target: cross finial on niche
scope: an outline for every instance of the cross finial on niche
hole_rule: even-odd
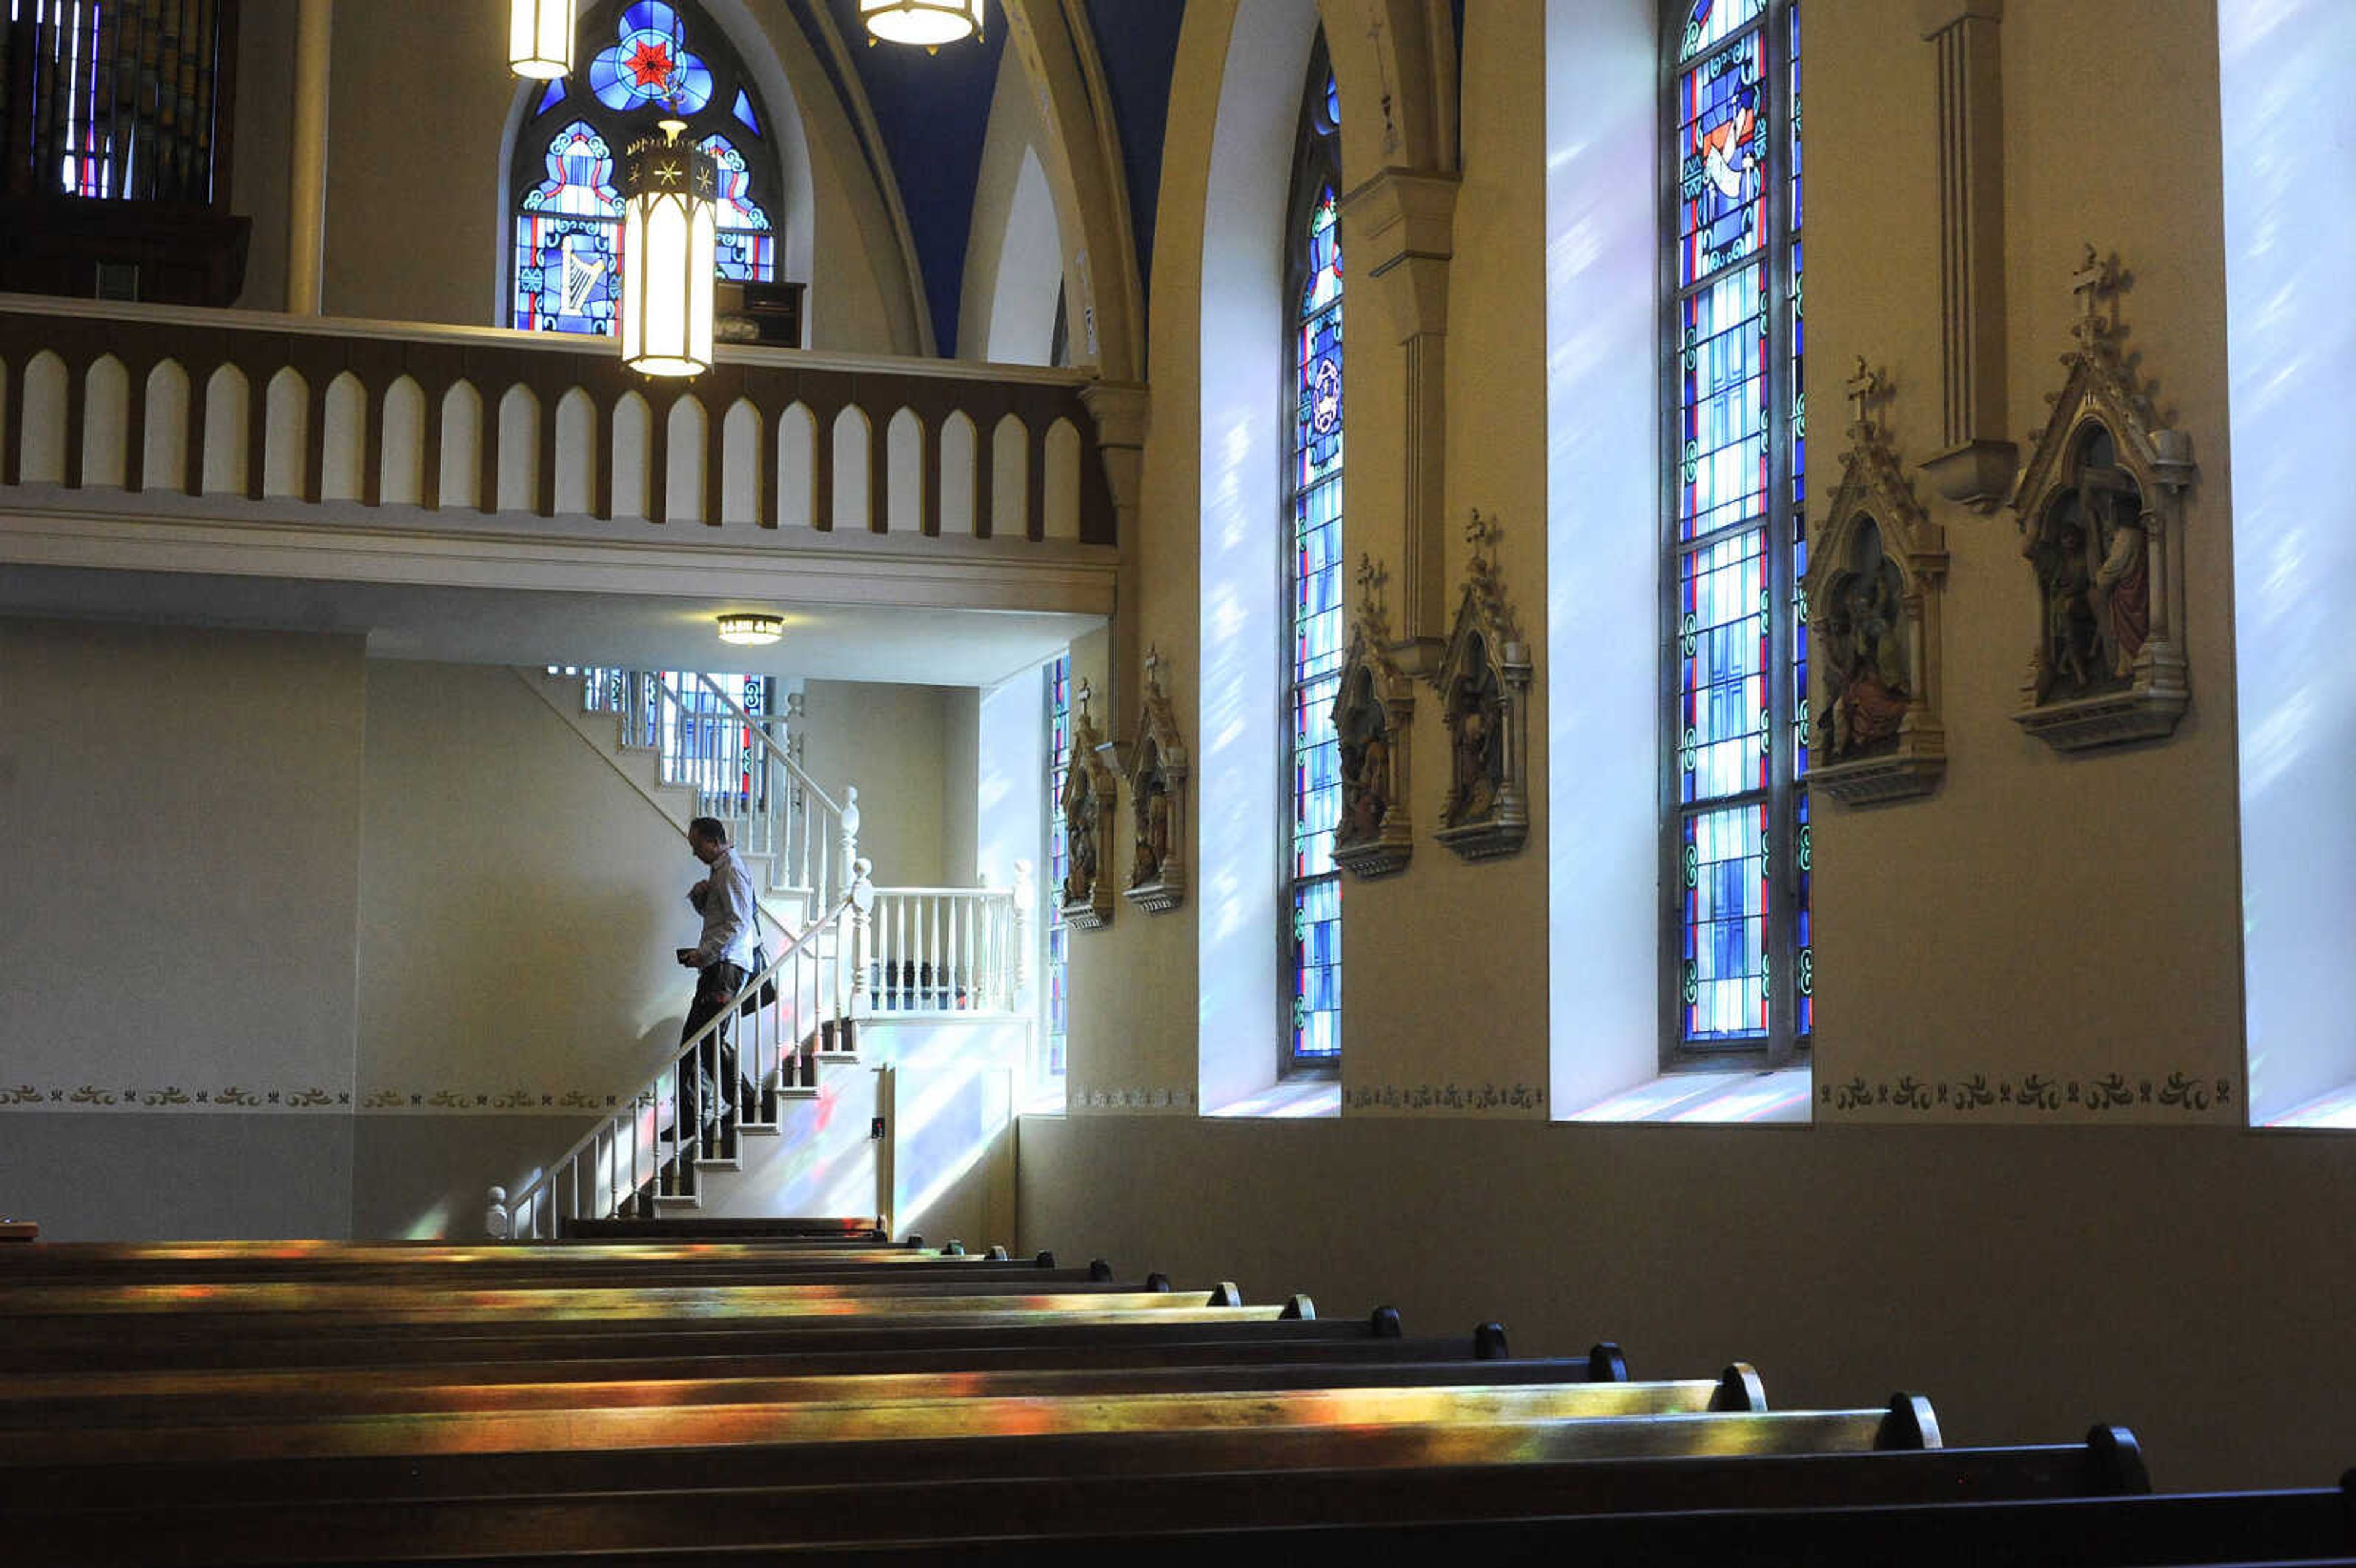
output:
[[[2108,329],[2104,315],[2104,302],[2117,292],[2120,281],[2115,259],[2101,256],[2092,242],[2084,244],[2081,266],[2072,277],[2072,291],[2081,296],[2083,304],[2080,330],[2100,336]]]
[[[1886,372],[1879,368],[1869,368],[1861,353],[1856,357],[1855,369],[1847,383],[1847,392],[1856,404],[1856,426],[1862,431],[1874,427],[1874,410],[1876,403],[1886,399],[1891,389]]]
[[[1488,547],[1494,544],[1502,532],[1500,527],[1492,517],[1485,517],[1475,508],[1471,511],[1465,529],[1465,538],[1476,556],[1484,554]]]
[[[1355,580],[1366,597],[1372,598],[1387,575],[1374,560],[1369,552],[1362,552],[1361,562],[1355,575]]]
[[[1087,710],[1093,693],[1092,687],[1088,679],[1083,677],[1078,683],[1076,691],[1076,695],[1082,719],[1088,717]]]
[[[1142,662],[1145,678],[1149,687],[1158,687],[1158,669],[1162,661],[1158,653],[1158,645],[1150,644]]]

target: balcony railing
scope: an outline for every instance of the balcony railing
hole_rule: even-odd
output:
[[[0,488],[37,486],[543,518],[576,517],[712,526],[740,544],[850,532],[1026,543],[1116,544],[1114,512],[1079,375],[1071,372],[744,347],[723,348],[717,366],[691,382],[648,382],[623,370],[609,343],[506,331],[0,297]]]

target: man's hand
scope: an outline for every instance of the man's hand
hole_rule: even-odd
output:
[[[675,950],[675,956],[680,966],[694,969],[701,968],[698,950],[693,948],[680,948]]]

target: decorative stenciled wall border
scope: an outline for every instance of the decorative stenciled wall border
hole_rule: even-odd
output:
[[[1545,1089],[1523,1083],[1502,1087],[1492,1083],[1465,1085],[1451,1083],[1443,1084],[1361,1085],[1344,1089],[1343,1103],[1345,1109],[1473,1112],[1544,1110],[1546,1101]]]
[[[2149,1108],[2171,1110],[2190,1116],[2230,1109],[2235,1104],[2236,1091],[2232,1080],[2170,1072],[2164,1079],[2140,1078],[2132,1081],[2118,1072],[2084,1079],[2037,1072],[1991,1080],[1986,1073],[1948,1081],[1901,1075],[1894,1080],[1868,1080],[1861,1076],[1818,1085],[1818,1103],[1837,1113],[1885,1107],[1924,1114],[1938,1109],[1967,1115],[2010,1110],[2052,1115],[2074,1112],[2097,1115]]]
[[[1068,1091],[1067,1104],[1072,1109],[1098,1110],[1146,1110],[1183,1112],[1193,1110],[1196,1104],[1195,1091],[1191,1088],[1083,1088],[1075,1086]]]
[[[262,1090],[237,1084],[218,1088],[187,1089],[181,1086],[109,1088],[91,1083],[70,1086],[0,1083],[0,1110],[57,1112],[264,1113],[564,1115],[616,1108],[624,1103],[625,1095],[573,1089],[563,1091],[442,1089],[412,1091],[380,1088],[361,1095],[314,1086]]]
[[[234,1083],[219,1089],[186,1090],[179,1086],[107,1088],[91,1083],[71,1086],[22,1084],[0,1084],[0,1107],[30,1110],[127,1110],[349,1111],[354,1096],[348,1092],[332,1092],[315,1085],[290,1089],[252,1089]]]

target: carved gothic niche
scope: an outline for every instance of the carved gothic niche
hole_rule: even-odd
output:
[[[1338,743],[1341,806],[1333,838],[1333,859],[1345,872],[1363,880],[1396,873],[1408,865],[1414,847],[1408,800],[1408,754],[1414,701],[1412,682],[1392,658],[1387,617],[1378,594],[1384,573],[1364,554],[1357,577],[1362,591],[1331,717]]]
[[[1098,751],[1102,739],[1087,709],[1093,692],[1085,679],[1076,689],[1077,710],[1073,719],[1070,762],[1060,805],[1066,826],[1069,868],[1060,891],[1060,910],[1065,924],[1077,930],[1096,930],[1109,924],[1114,913],[1112,871],[1118,805],[1116,778]]]
[[[1810,788],[1853,805],[1928,795],[1944,771],[1945,752],[1941,705],[1940,604],[1948,561],[1943,528],[1930,521],[1912,492],[1885,425],[1874,417],[1872,403],[1889,389],[1881,372],[1867,370],[1861,357],[1849,386],[1858,410],[1840,462],[1844,475],[1810,549],[1804,590],[1812,642]]]
[[[1529,818],[1526,771],[1527,696],[1533,674],[1529,647],[1519,634],[1506,602],[1493,549],[1499,527],[1474,511],[1465,532],[1473,551],[1456,614],[1435,679],[1451,744],[1450,783],[1435,838],[1465,859],[1479,860],[1514,853],[1526,840]]]
[[[2161,425],[2144,385],[2120,349],[2116,301],[2122,286],[2115,259],[2100,259],[2090,245],[2072,288],[2085,298],[2084,312],[2072,328],[2077,346],[2062,357],[2068,373],[2048,424],[2031,437],[2032,453],[2011,502],[2037,586],[2038,626],[2016,722],[2056,749],[2066,752],[2169,735],[2189,702],[2188,662],[2184,646],[2183,494],[2197,475],[2187,434]]]
[[[1133,841],[1130,876],[1121,896],[1148,913],[1164,912],[1183,902],[1186,887],[1184,863],[1187,753],[1180,739],[1172,706],[1159,681],[1159,652],[1150,647],[1143,662],[1145,679],[1140,735],[1129,756],[1127,773],[1131,805]]]

